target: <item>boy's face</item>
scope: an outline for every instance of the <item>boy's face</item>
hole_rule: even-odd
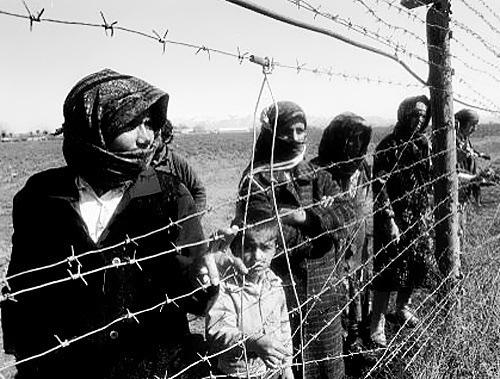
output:
[[[245,234],[243,257],[243,262],[249,270],[247,277],[248,279],[253,280],[259,279],[262,275],[270,266],[272,260],[276,252],[276,230],[271,228],[265,228],[256,230],[248,229]]]

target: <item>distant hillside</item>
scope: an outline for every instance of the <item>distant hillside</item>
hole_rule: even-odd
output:
[[[188,129],[198,131],[210,131],[224,129],[252,129],[254,121],[253,116],[249,115],[247,116],[229,116],[225,118],[209,118],[201,119],[197,118],[181,119],[174,119],[173,122],[177,129]],[[308,116],[308,125],[312,128],[324,129],[332,119],[323,116]],[[366,119],[373,127],[386,127],[393,124],[394,120],[387,119],[376,116],[367,116]],[[261,124],[258,118],[256,121],[258,127]]]

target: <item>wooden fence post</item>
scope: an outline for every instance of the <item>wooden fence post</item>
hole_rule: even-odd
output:
[[[456,135],[454,123],[451,57],[450,52],[450,44],[451,32],[449,28],[450,16],[450,0],[436,0],[427,13],[427,37],[429,60],[429,73],[428,84],[430,88],[432,112],[432,119],[433,137],[432,141],[433,165],[435,176],[438,180],[434,183],[435,253],[440,271],[451,279],[449,288],[453,287],[460,274],[460,264],[458,230],[458,187],[456,166],[457,162],[456,149]]]

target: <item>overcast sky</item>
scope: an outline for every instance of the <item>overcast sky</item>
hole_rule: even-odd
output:
[[[240,63],[236,57],[215,52],[199,51],[198,45],[232,54],[245,53],[269,57],[279,64],[268,76],[271,92],[277,99],[295,100],[312,116],[332,117],[341,112],[349,110],[366,117],[378,116],[395,120],[397,106],[404,97],[429,92],[398,64],[391,60],[338,40],[275,21],[222,0],[102,0],[26,0],[26,4],[34,16],[43,8],[42,19],[83,22],[93,24],[102,24],[101,10],[108,23],[151,35],[156,31],[161,37],[168,30],[165,54],[159,41],[116,29],[112,38],[103,28],[46,22],[34,23],[32,32],[27,19],[0,14],[0,128],[13,132],[23,132],[38,129],[52,131],[62,124],[62,104],[71,87],[83,76],[106,67],[139,77],[170,93],[169,117],[175,122],[252,115],[256,106],[259,110],[273,100],[267,87],[259,99],[263,76],[261,67],[246,60]],[[317,15],[286,0],[254,0],[254,3],[317,27],[327,28],[346,37],[393,54],[395,43],[412,51],[412,57],[400,52],[399,56],[424,80],[427,76],[425,34],[425,7],[402,13],[398,0],[364,0],[308,1],[324,14]],[[454,90],[463,100],[493,109],[500,109],[498,69],[500,62],[495,52],[500,52],[500,2],[496,0],[470,0],[453,0],[454,38],[452,49],[456,74]],[[26,15],[27,11],[22,1],[1,0],[0,11]],[[500,118],[496,113],[480,112],[483,119]],[[338,15],[336,23],[324,15]],[[304,69],[286,68],[279,65],[299,66]],[[364,27],[367,35],[357,31]],[[349,19],[352,28],[344,26]],[[455,110],[463,107],[455,103]]]

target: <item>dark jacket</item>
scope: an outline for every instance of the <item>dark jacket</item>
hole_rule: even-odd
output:
[[[150,169],[142,174],[126,191],[113,217],[97,243],[93,242],[79,213],[78,202],[79,195],[73,174],[67,167],[44,171],[30,178],[23,189],[15,196],[13,210],[13,250],[7,276],[63,261],[59,265],[9,279],[10,293],[38,285],[70,278],[80,270],[81,274],[99,270],[82,278],[74,279],[17,295],[14,300],[2,303],[2,322],[6,352],[15,355],[18,361],[58,346],[56,337],[63,341],[95,332],[53,353],[19,365],[20,378],[44,378],[131,378],[163,376],[167,367],[172,374],[179,370],[181,358],[173,354],[189,334],[186,312],[202,314],[212,294],[202,291],[157,309],[115,322],[130,313],[148,309],[166,300],[166,296],[173,298],[193,290],[187,276],[187,262],[201,253],[202,245],[176,253],[160,254],[175,247],[203,240],[203,233],[197,216],[183,221],[179,227],[171,227],[136,241],[114,247],[129,238],[133,238],[163,227],[195,212],[194,202],[186,189],[174,176]],[[100,270],[102,267],[128,261],[132,264]],[[134,263],[129,261],[155,255],[155,258]],[[77,256],[88,251],[94,251],[75,260],[70,259],[73,253]],[[113,247],[109,250],[97,251],[106,247]]]
[[[432,190],[430,148],[426,136],[422,134],[409,142],[400,138],[393,132],[380,141],[376,148],[373,166],[373,200],[374,212],[373,225],[374,231],[373,249],[375,257],[374,262],[374,270],[377,274],[374,279],[374,288],[383,291],[394,291],[402,288],[411,289],[428,285],[434,267],[432,245],[432,223],[431,198]],[[395,221],[401,233],[399,244],[391,242],[390,223],[392,217]]]
[[[162,157],[155,165],[156,168],[165,172],[170,173],[178,177],[188,190],[193,198],[198,212],[205,210],[206,206],[206,190],[203,183],[193,168],[186,159],[166,147]]]

